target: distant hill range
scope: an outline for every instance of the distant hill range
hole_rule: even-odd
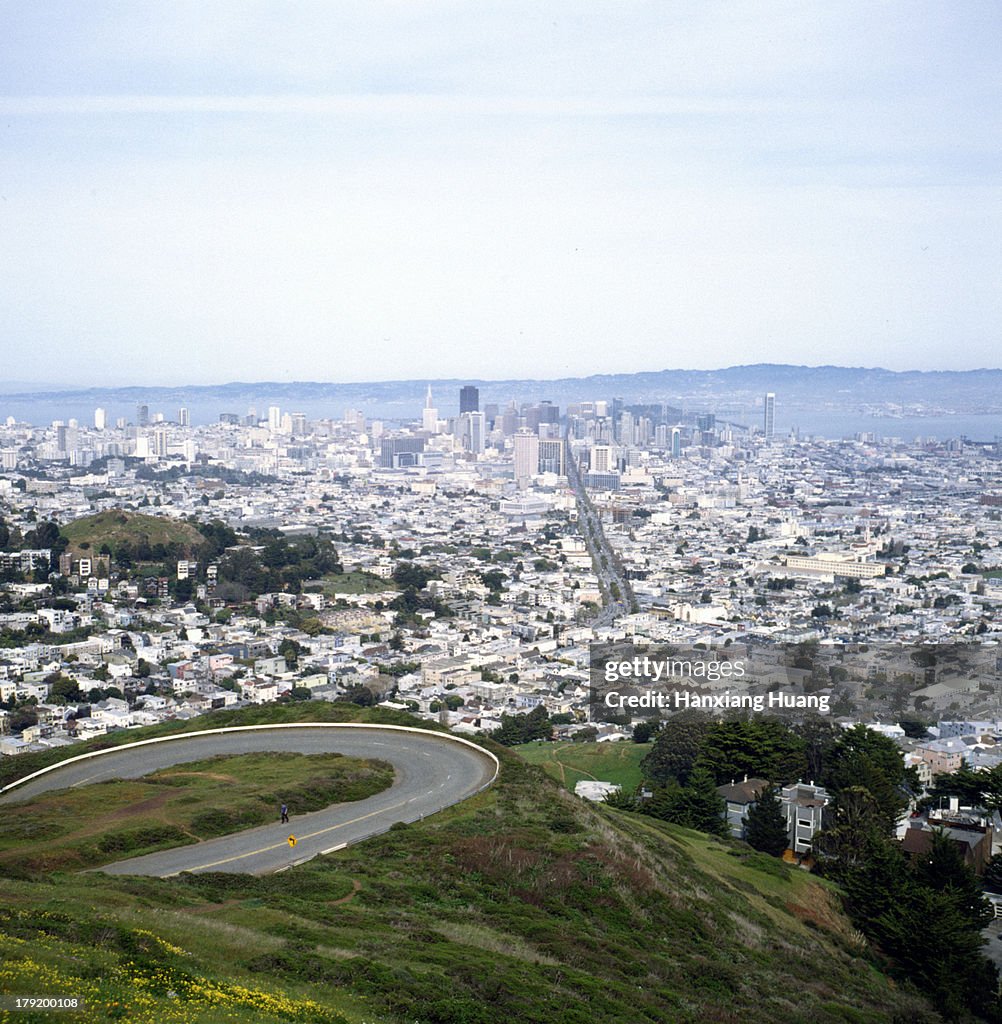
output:
[[[917,408],[931,414],[1002,414],[1002,369],[959,371],[892,371],[879,368],[755,364],[712,370],[669,369],[639,373],[598,375],[552,379],[514,378],[503,380],[447,378],[369,382],[232,382],[223,384],[167,387],[127,387],[51,390],[42,384],[18,391],[9,384],[0,386],[0,414],[8,404],[23,408],[34,400],[48,409],[59,401],[69,407],[132,407],[143,403],[172,417],[177,407],[188,406],[243,413],[253,406],[263,416],[269,403],[280,405],[285,412],[301,408],[312,416],[319,407],[330,408],[329,415],[340,416],[345,408],[358,408],[371,415],[389,418],[416,416],[430,385],[436,406],[445,416],[457,411],[459,387],[468,383],[478,387],[483,404],[549,400],[561,405],[586,400],[621,398],[627,403],[661,403],[686,409],[750,409],[760,405],[764,392],[776,392],[778,406],[785,410],[826,408],[853,411],[862,407],[898,405],[914,412]]]

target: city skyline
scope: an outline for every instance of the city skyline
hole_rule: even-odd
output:
[[[1002,15],[994,9],[849,5],[830,10],[775,3],[722,8],[568,4],[331,8],[179,4],[156,10],[90,10],[55,0],[6,12],[0,98],[4,118],[0,322],[16,379],[82,384],[194,384],[250,378],[360,380],[432,377],[444,365],[466,378],[546,377],[758,362],[834,363],[924,369],[967,369],[998,364],[998,75],[992,46]]]

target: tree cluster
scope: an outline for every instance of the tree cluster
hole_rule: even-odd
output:
[[[834,727],[815,716],[795,729],[776,717],[734,718],[715,721],[699,711],[684,711],[669,717],[657,734],[653,747],[640,764],[646,779],[663,786],[671,781],[684,785],[695,768],[704,767],[719,785],[745,776],[761,777],[779,785],[809,777],[820,779],[825,753],[834,742]]]
[[[297,593],[301,591],[303,582],[333,573],[339,575],[343,570],[333,543],[328,538],[269,536],[259,552],[250,546],[243,546],[228,552],[219,562],[218,577],[221,582],[234,584],[248,595],[255,596],[269,592],[293,591]]]
[[[874,832],[861,840],[862,855],[842,876],[846,908],[855,925],[892,961],[893,969],[921,989],[948,1019],[964,1019],[969,1013],[991,1022],[1002,1019],[998,993],[998,970],[982,953],[982,930],[993,915],[976,876],[965,864],[956,844],[942,831],[933,832],[929,849],[909,863],[896,843]]]
[[[641,813],[675,824],[713,834],[723,836],[727,835],[728,829],[725,817],[726,803],[717,792],[715,779],[705,766],[698,766],[691,771],[684,786],[674,781],[655,789],[651,798],[639,804],[637,808]]]
[[[552,737],[553,727],[544,705],[540,705],[524,715],[513,715],[501,714],[501,726],[489,735],[491,739],[505,746],[513,746],[535,740],[548,740]]]

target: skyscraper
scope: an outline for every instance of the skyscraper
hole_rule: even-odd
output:
[[[616,461],[613,446],[596,444],[591,447],[590,454],[590,470],[599,473],[604,473],[616,469]]]
[[[432,393],[431,387],[429,384],[427,391],[424,407],[422,411],[422,430],[431,433],[438,433],[438,427],[439,421],[437,408],[435,408]]]
[[[103,408],[96,408],[94,414],[94,428],[97,430],[104,430],[106,427],[107,418],[106,417],[106,410]]]
[[[471,384],[460,388],[460,414],[475,412],[479,412],[479,389]]]
[[[539,439],[537,435],[527,430],[520,430],[514,437],[514,477],[520,488],[526,487],[531,478],[538,473],[539,453]]]
[[[540,439],[539,447],[538,469],[540,473],[554,473],[560,476],[566,476],[565,449],[565,441],[561,439]]]
[[[765,438],[769,439],[773,437],[775,432],[775,394],[770,392],[766,394],[764,399],[763,430]]]
[[[468,442],[467,449],[471,452],[478,455],[483,454],[485,447],[485,419],[484,414],[478,411],[472,411],[461,415],[466,422],[466,427],[464,431],[464,436]]]
[[[616,436],[620,443],[624,445],[631,445],[635,443],[635,423],[633,413],[627,410],[620,413],[616,427]]]
[[[190,427],[190,413],[188,408],[180,408],[178,414],[178,422],[181,427]]]
[[[153,431],[153,438],[152,453],[159,457],[165,457],[167,454],[167,448],[168,440],[166,428],[158,427]]]

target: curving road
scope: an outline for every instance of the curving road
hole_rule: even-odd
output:
[[[301,816],[290,806],[291,822],[284,825],[278,822],[192,845],[117,862],[100,869],[109,873],[166,877],[183,872],[219,871],[256,874],[270,873],[384,832],[394,823],[415,821],[474,795],[495,780],[498,766],[492,754],[453,736],[403,727],[335,724],[238,727],[144,742],[69,761],[0,793],[0,803],[23,802],[45,792],[119,778],[136,778],[173,765],[218,755],[270,751],[312,754],[338,751],[348,756],[385,760],[394,766],[395,778],[391,787],[363,801],[337,805]],[[294,848],[287,840],[291,834],[297,839]]]

